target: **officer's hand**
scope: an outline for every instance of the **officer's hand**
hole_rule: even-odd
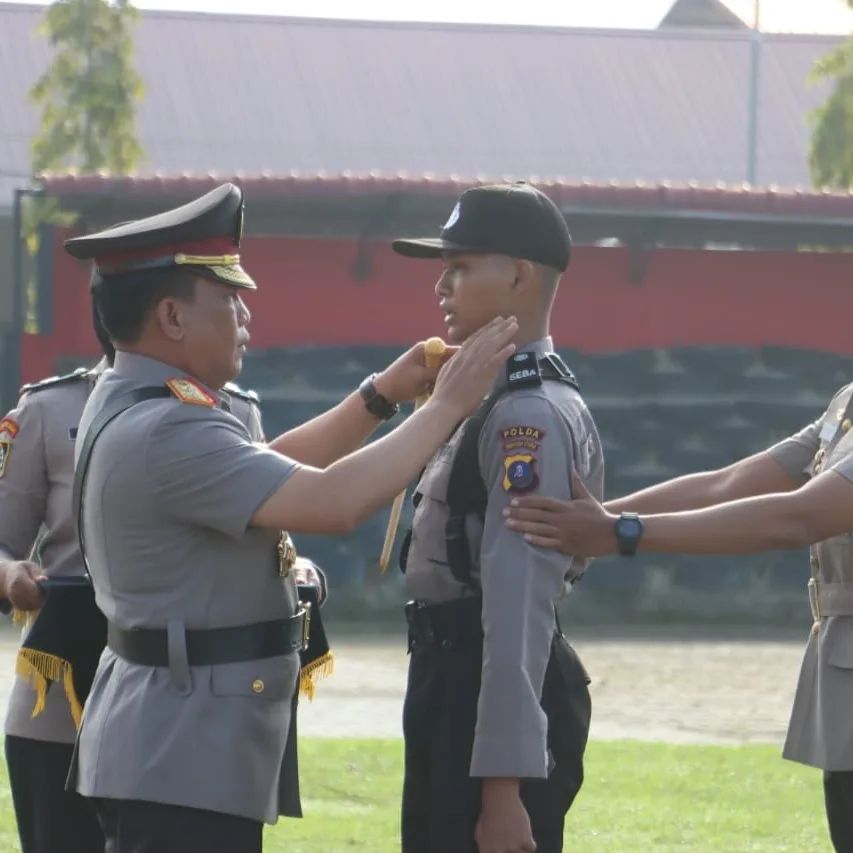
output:
[[[43,594],[37,584],[37,580],[43,580],[44,576],[36,564],[26,561],[0,561],[0,575],[4,588],[5,596],[16,609],[26,611],[39,609],[43,603]]]
[[[525,540],[536,546],[559,550],[565,554],[580,557],[591,557],[614,553],[617,549],[614,526],[618,516],[609,514],[589,492],[576,471],[572,473],[573,500],[567,501],[542,496],[527,496],[514,498],[504,512],[506,526],[523,533]]]
[[[292,570],[295,583],[299,586],[308,586],[317,588],[318,592],[318,603],[322,606],[327,596],[327,583],[324,573],[308,558],[297,556]]]
[[[460,420],[476,409],[490,389],[498,374],[515,350],[515,345],[511,342],[518,330],[516,317],[497,318],[468,338],[458,351],[442,368],[438,375],[431,403],[447,405],[455,410]]]
[[[403,403],[427,394],[432,390],[442,364],[458,351],[460,347],[447,345],[444,357],[438,366],[428,367],[425,360],[424,342],[419,342],[402,355],[378,375],[374,381],[375,386],[378,392],[394,403]]]
[[[531,853],[536,850],[536,844],[533,838],[529,817],[519,796],[517,780],[503,779],[486,779],[483,784],[482,807],[475,831],[475,839],[479,853]]]

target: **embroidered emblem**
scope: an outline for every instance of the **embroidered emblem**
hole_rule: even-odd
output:
[[[12,444],[11,440],[0,440],[0,479],[4,476],[6,467],[10,453],[11,455]]]
[[[9,440],[14,439],[17,435],[19,431],[19,426],[15,420],[8,416],[0,420],[0,437],[8,437]]]
[[[176,377],[169,379],[166,383],[167,387],[171,390],[175,397],[184,403],[212,408],[216,405],[216,399],[198,383],[192,379]]]
[[[506,492],[525,493],[534,490],[540,481],[536,472],[536,460],[534,456],[529,454],[514,454],[505,457],[504,462],[505,472],[502,485]]]
[[[461,213],[461,204],[457,202],[450,214],[448,219],[443,228],[443,230],[447,230],[453,227],[459,220]]]
[[[542,440],[545,435],[545,431],[536,427],[519,425],[505,428],[499,430],[500,437],[502,441],[504,449],[507,453],[521,449],[532,451],[537,451]]]

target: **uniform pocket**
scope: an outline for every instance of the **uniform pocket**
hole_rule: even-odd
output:
[[[280,700],[290,698],[294,693],[299,669],[298,656],[294,653],[286,656],[232,664],[215,665],[211,667],[211,692],[218,696],[239,696],[252,697],[261,700]]]
[[[853,669],[853,617],[845,616],[829,617],[821,628],[820,649],[820,656],[830,665],[838,668]]]

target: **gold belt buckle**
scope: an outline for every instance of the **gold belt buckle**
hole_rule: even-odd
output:
[[[310,602],[301,602],[304,614],[302,636],[302,650],[304,651],[308,648],[310,633],[311,610],[312,606]]]
[[[297,555],[295,547],[288,533],[284,530],[279,539],[277,546],[277,550],[279,561],[279,574],[281,578],[287,578],[290,574],[295,564]]]

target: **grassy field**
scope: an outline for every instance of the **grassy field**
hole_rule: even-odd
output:
[[[592,743],[587,751],[586,782],[568,818],[565,853],[607,853],[685,851],[728,851],[794,851],[812,853],[831,850],[824,825],[820,772],[781,760],[778,748],[762,746],[727,747],[654,744],[631,742]],[[398,813],[403,744],[396,740],[304,740],[300,752],[305,820],[284,820],[266,831],[265,853],[391,853],[398,850]],[[18,850],[5,768],[0,783],[0,851]]]

